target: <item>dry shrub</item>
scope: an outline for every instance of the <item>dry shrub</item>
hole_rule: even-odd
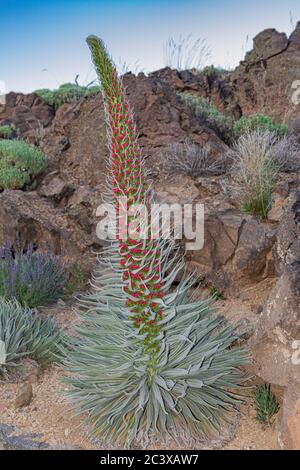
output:
[[[164,164],[166,169],[171,173],[181,173],[196,178],[202,176],[215,176],[224,173],[225,169],[225,162],[213,159],[209,154],[207,150],[196,144],[193,144],[186,141],[182,144],[180,143],[174,143],[170,144],[164,156]]]
[[[272,191],[278,169],[272,158],[272,148],[276,141],[276,137],[268,131],[257,130],[243,134],[234,145],[232,153],[232,166],[234,178],[240,189],[243,201],[242,206],[245,212],[265,217],[271,207]]]

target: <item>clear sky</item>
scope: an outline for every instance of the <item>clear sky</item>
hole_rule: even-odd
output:
[[[103,38],[116,62],[125,62],[132,66],[137,61],[146,72],[163,67],[163,45],[170,36],[176,37],[191,34],[193,38],[205,37],[213,52],[212,63],[228,68],[237,65],[245,50],[251,47],[253,37],[263,29],[271,27],[290,33],[292,29],[290,17],[291,12],[294,24],[300,19],[300,0],[294,0],[169,0],[112,0],[108,1],[98,0],[0,0],[0,81],[6,82],[6,90],[22,91],[26,92],[43,87],[55,88],[59,84],[69,81],[74,81],[76,74],[80,75],[79,82],[86,85],[94,76],[88,49],[85,43],[86,35],[95,34]]]

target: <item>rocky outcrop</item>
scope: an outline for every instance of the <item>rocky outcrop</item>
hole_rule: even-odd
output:
[[[146,156],[152,157],[159,152],[163,151],[164,147],[172,143],[182,143],[188,140],[203,147],[209,152],[211,156],[217,159],[226,151],[227,147],[216,133],[214,129],[205,121],[200,121],[181,101],[176,94],[176,89],[162,79],[159,72],[146,77],[142,73],[136,78],[131,74],[124,75],[124,81],[129,101],[134,105],[135,117],[140,137],[140,142],[145,151]]]
[[[6,238],[13,239],[16,232],[26,241],[32,240],[36,243],[47,241],[55,252],[63,252],[71,260],[80,260],[92,269],[93,251],[101,249],[101,243],[96,237],[96,209],[102,201],[101,196],[106,177],[106,166],[107,150],[104,112],[100,95],[88,96],[75,103],[64,104],[54,113],[53,109],[44,103],[35,94],[25,95],[11,93],[7,97],[6,106],[0,110],[2,119],[12,122],[20,129],[22,137],[38,145],[47,157],[47,171],[37,180],[35,190],[30,192],[6,191],[0,194],[1,213],[0,242]],[[128,73],[124,78],[129,99],[134,107],[136,120],[140,136],[140,142],[147,157],[147,166],[153,178],[159,177],[164,148],[173,142],[183,142],[187,139],[206,148],[215,159],[221,158],[227,147],[212,129],[204,122],[200,122],[181,102],[176,95],[176,91],[157,76],[147,77],[141,73],[138,77]]]
[[[283,400],[283,404],[282,409],[283,409],[281,426],[280,439],[280,445],[286,449],[293,450],[300,450],[300,392],[299,394],[300,386],[300,374],[297,374],[297,377],[291,377],[285,391]],[[298,363],[298,369],[300,366]]]
[[[278,336],[276,332],[280,329],[283,337],[289,337],[297,339],[300,334],[300,220],[299,216],[300,212],[300,191],[297,190],[292,192],[288,200],[276,234],[276,242],[274,246],[274,258],[277,271],[279,277],[276,285],[271,293],[270,298],[265,307],[256,336],[259,339],[266,336],[272,339]]]
[[[178,71],[167,67],[153,73],[149,76],[155,76],[169,85],[177,92],[186,92],[198,96],[200,96],[213,104],[219,111],[232,116],[237,119],[241,117],[242,112],[236,99],[233,86],[230,79],[231,73],[226,71],[215,69],[208,69],[206,73],[187,70],[185,71]]]
[[[299,116],[299,103],[292,100],[293,94],[297,92],[297,83],[293,83],[299,80],[300,72],[300,21],[295,30],[288,39],[284,33],[280,33],[273,29],[267,29],[260,33],[254,38],[252,50],[246,54],[245,60],[240,63],[239,67],[234,71],[230,77],[230,82],[233,90],[234,100],[241,110],[243,115],[249,115],[257,112],[271,116],[278,122],[288,122],[294,117]]]
[[[6,95],[5,105],[0,105],[0,125],[9,124],[14,124],[20,136],[24,137],[32,135],[39,129],[46,127],[50,124],[54,117],[55,113],[53,107],[44,102],[40,97],[33,93],[27,95],[11,92]]]
[[[187,252],[186,256],[189,268],[196,271],[199,276],[207,283],[214,286],[221,293],[233,296],[239,296],[240,289],[254,284],[268,277],[275,276],[275,270],[272,249],[276,239],[276,230],[271,224],[259,222],[255,217],[241,213],[239,199],[234,199],[234,194],[232,190],[230,176],[224,176],[209,178],[198,178],[194,180],[190,177],[181,175],[174,176],[164,179],[162,178],[154,183],[155,192],[158,202],[173,204],[193,204],[200,203],[204,204],[205,215],[204,220],[204,245],[202,249]]]
[[[190,254],[191,264],[196,270],[199,275],[208,281],[220,292],[225,292],[229,295],[239,296],[240,288],[258,282],[273,274],[274,270],[271,254],[271,249],[274,242],[274,234],[266,225],[258,223],[252,216],[246,216],[234,208],[223,204],[208,213],[205,222],[205,241],[203,249]]]
[[[290,37],[271,28],[263,31],[256,36],[253,41],[253,48],[246,55],[244,59],[236,69],[232,72],[219,71],[215,69],[208,70],[204,73],[197,73],[190,71],[179,72],[174,70],[164,69],[153,74],[159,77],[178,91],[188,92],[206,98],[216,106],[219,110],[236,118],[257,113],[261,113],[272,117],[278,122],[290,122],[300,114],[299,109],[300,101],[299,96],[300,58],[300,21]]]
[[[18,233],[22,241],[26,243],[32,242],[36,245],[42,244],[44,247],[46,243],[55,253],[65,255],[67,261],[71,264],[76,261],[80,262],[82,266],[87,269],[92,267],[94,260],[93,249],[100,249],[99,241],[96,237],[96,219],[91,220],[88,229],[84,226],[84,222],[78,217],[69,216],[63,208],[55,207],[52,201],[39,196],[36,191],[28,192],[10,190],[6,190],[0,194],[0,240],[14,240]],[[93,231],[91,227],[95,227]]]
[[[281,430],[280,440],[282,447],[290,449],[300,449],[300,415],[299,411],[300,393],[300,257],[300,190],[291,193],[284,210],[277,232],[277,239],[274,248],[274,257],[279,276],[278,280],[267,301],[260,318],[255,334],[251,340],[255,373],[265,381],[283,388],[283,400]]]

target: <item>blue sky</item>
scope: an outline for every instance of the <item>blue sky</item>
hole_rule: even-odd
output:
[[[251,46],[253,37],[260,31],[269,27],[274,27],[280,31],[291,32],[290,11],[295,24],[300,18],[300,0],[254,0],[250,1],[234,0],[146,0],[142,1],[132,0],[59,0],[45,1],[37,0],[0,0],[0,80],[5,81],[7,90],[22,91],[26,92],[43,87],[55,88],[59,84],[74,80],[76,74],[80,75],[79,82],[85,84],[94,78],[88,49],[85,43],[86,35],[95,34],[103,38],[116,62],[124,62],[133,66],[137,60],[145,72],[163,67],[163,45],[170,35],[177,38],[180,34],[184,36],[191,34],[194,39],[201,37],[206,39],[212,50],[212,63],[226,67],[236,66],[243,55],[243,51]]]

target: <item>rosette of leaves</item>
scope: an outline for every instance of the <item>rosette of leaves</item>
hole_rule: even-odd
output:
[[[59,359],[63,345],[63,334],[57,327],[56,323],[50,319],[38,317],[40,316],[28,307],[23,307],[15,300],[8,301],[0,297],[0,375],[18,366],[20,361],[24,356],[32,358],[43,363],[49,363]]]
[[[134,236],[131,232],[124,238],[119,226],[118,239],[102,252],[92,282],[93,290],[81,301],[79,310],[82,320],[76,335],[70,342],[66,365],[70,395],[74,403],[85,415],[99,436],[109,442],[119,442],[128,445],[138,439],[180,437],[184,434],[190,438],[199,439],[217,432],[238,404],[242,375],[239,367],[246,362],[246,352],[232,345],[236,339],[234,328],[225,324],[222,318],[213,314],[210,300],[196,300],[193,288],[197,279],[192,275],[184,275],[174,291],[173,283],[185,263],[174,251],[172,243],[164,239],[150,239],[147,226],[145,239]],[[122,83],[102,41],[92,35],[87,40],[100,81],[105,105],[110,155],[109,162],[108,190],[110,202],[114,196],[116,209],[120,213],[120,197],[126,197],[129,209],[136,204],[151,204],[151,194],[147,183],[131,107],[126,99]],[[131,222],[135,220],[135,216],[130,216]]]

